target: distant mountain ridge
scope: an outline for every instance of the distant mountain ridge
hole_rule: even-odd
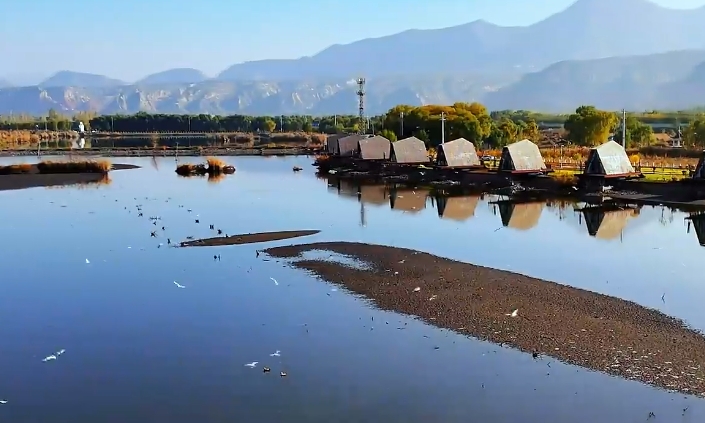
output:
[[[668,9],[645,0],[579,0],[566,9],[530,26],[520,27],[503,27],[481,20],[449,28],[429,30],[410,30],[388,36],[331,46],[312,56],[293,60],[273,59],[235,64],[210,80],[199,70],[187,68],[172,69],[150,75],[133,84],[100,75],[63,71],[32,87],[0,88],[0,114],[13,110],[42,115],[51,107],[66,111],[93,110],[102,113],[132,113],[139,111],[174,113],[233,113],[262,114],[300,113],[314,114],[356,113],[355,87],[350,82],[359,75],[367,78],[367,107],[370,113],[379,113],[397,104],[451,103],[455,101],[481,101],[492,109],[526,109],[567,112],[584,103],[610,109],[628,108],[636,110],[701,106],[705,101],[705,26],[705,6],[691,10]]]
[[[491,110],[520,109],[560,113],[572,112],[578,105],[591,104],[608,110],[681,110],[705,105],[705,50],[686,50],[653,55],[620,57],[580,61],[562,61],[537,72],[525,74],[456,74],[402,75],[367,79],[365,107],[369,114],[379,114],[398,104],[421,105],[479,101]],[[222,81],[211,79],[197,83],[138,85],[106,87],[18,87],[0,89],[0,114],[19,113],[44,114],[50,107],[63,112],[94,111],[101,113],[134,113],[140,111],[155,113],[197,113],[262,115],[301,114],[324,115],[357,113],[356,83],[354,78],[321,79],[274,81]]]
[[[107,77],[102,75],[68,71],[60,71],[40,83],[39,85],[45,87],[112,87],[126,85],[124,81]]]
[[[191,68],[176,68],[150,75],[135,83],[135,85],[175,84],[192,83],[199,83],[209,79],[204,73],[199,70]]]

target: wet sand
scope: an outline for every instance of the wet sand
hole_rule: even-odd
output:
[[[705,337],[688,327],[680,320],[628,301],[514,273],[459,262],[412,250],[366,244],[338,242],[308,244],[271,248],[264,251],[272,257],[297,258],[291,265],[309,271],[327,281],[341,285],[374,301],[379,308],[417,316],[432,324],[495,343],[508,345],[524,351],[548,355],[569,363],[681,392],[701,395],[705,394],[705,371],[700,367],[705,361]],[[369,264],[371,269],[359,269],[332,261],[303,259],[301,254],[308,251],[328,251],[342,254]],[[517,317],[508,316],[517,308]]]
[[[17,190],[40,187],[48,187],[98,183],[103,181],[106,175],[103,173],[70,173],[48,174],[40,174],[34,165],[32,172],[24,174],[18,174],[0,175],[0,191]],[[139,166],[123,164],[113,164],[112,170],[123,170],[139,168]]]
[[[243,234],[217,237],[195,240],[186,241],[179,244],[183,247],[210,246],[221,246],[247,244],[274,241],[318,234],[321,230],[297,230],[295,231],[283,231]]]

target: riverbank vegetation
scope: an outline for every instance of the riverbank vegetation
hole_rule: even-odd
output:
[[[81,161],[44,161],[34,164],[23,163],[4,166],[0,166],[0,175],[38,174],[86,173],[108,173],[112,168],[112,163],[107,160],[83,160]]]
[[[208,134],[236,144],[281,144],[296,143],[310,145],[322,145],[326,134],[363,131],[382,135],[392,140],[415,136],[425,141],[428,147],[435,147],[441,142],[442,118],[444,123],[446,140],[461,137],[468,139],[481,149],[498,149],[514,141],[525,138],[539,143],[544,147],[561,144],[591,147],[602,143],[610,137],[621,143],[621,113],[601,110],[591,106],[581,106],[571,114],[550,115],[526,111],[488,111],[482,104],[458,102],[451,105],[395,106],[382,115],[370,117],[363,123],[354,115],[322,116],[257,116],[235,115],[224,116],[205,114],[190,115],[138,113],[133,115],[107,115],[97,116],[87,113],[65,117],[52,110],[46,117],[34,118],[25,116],[11,120],[0,116],[0,129],[10,128],[40,131],[42,127],[74,128],[79,120],[85,124],[87,130],[98,131],[91,136],[121,136],[179,134]],[[683,145],[690,149],[705,148],[705,114],[700,110],[678,112],[648,112],[627,114],[626,144],[628,148],[640,148],[669,145],[671,140],[681,132]],[[70,122],[67,124],[47,125],[47,122]]]

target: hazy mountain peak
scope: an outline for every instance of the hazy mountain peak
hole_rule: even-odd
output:
[[[167,84],[196,83],[207,80],[208,78],[204,73],[199,70],[191,68],[175,68],[149,75],[136,83],[138,85]]]
[[[125,82],[102,75],[64,70],[56,73],[39,84],[41,87],[64,87],[68,86],[81,87],[110,87],[123,85],[127,84]]]

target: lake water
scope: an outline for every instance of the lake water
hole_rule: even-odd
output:
[[[704,252],[693,229],[688,233],[685,214],[651,207],[603,219],[596,236],[591,236],[579,212],[540,205],[515,206],[509,218],[506,207],[492,204],[493,198],[440,201],[424,197],[422,190],[389,191],[340,185],[315,177],[310,157],[248,158],[227,158],[238,170],[218,183],[176,177],[174,159],[113,159],[118,163],[136,163],[142,169],[111,172],[111,185],[0,192],[0,236],[5,245],[0,256],[3,272],[0,282],[0,386],[0,422],[303,422],[475,422],[642,422],[653,412],[652,422],[704,421],[705,401],[548,360],[532,360],[532,356],[435,328],[407,317],[377,310],[364,301],[301,272],[255,255],[255,249],[295,242],[360,241],[417,249],[468,262],[515,271],[627,299],[684,319],[695,328],[705,329],[702,275]],[[321,229],[321,234],[295,240],[215,248],[167,248],[166,241],[213,236],[209,223],[229,234],[296,229]],[[63,348],[67,351],[56,360],[43,362],[43,358]],[[0,159],[0,164],[16,163],[18,159]],[[136,206],[141,204],[144,216],[139,218]],[[148,217],[161,217],[154,227]],[[408,331],[395,329],[407,322]],[[295,164],[305,169],[293,174]],[[255,369],[244,364],[259,361]]]

